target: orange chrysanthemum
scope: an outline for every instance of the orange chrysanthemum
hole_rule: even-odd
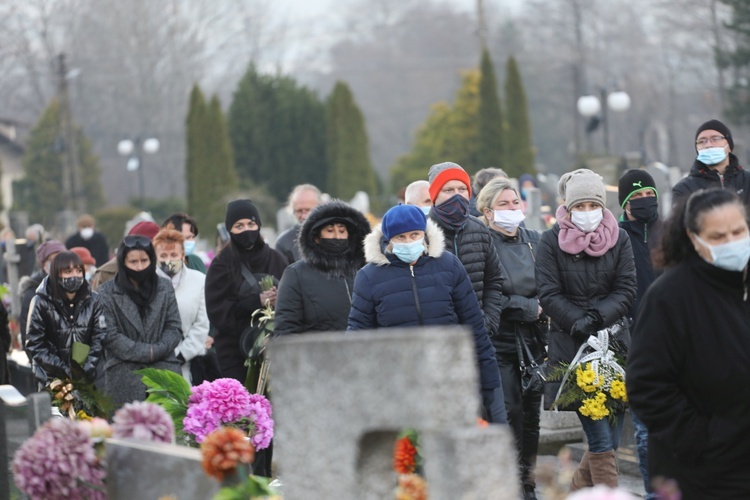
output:
[[[228,427],[221,427],[208,434],[201,445],[202,457],[202,467],[207,474],[221,481],[224,479],[224,475],[233,472],[240,463],[250,464],[254,459],[255,449],[242,431],[236,428]]]
[[[417,474],[406,474],[398,476],[398,487],[395,494],[396,500],[427,500],[427,485],[425,480]]]
[[[404,437],[396,441],[394,449],[393,469],[399,474],[410,474],[415,471],[417,450],[408,437],[409,436],[404,436]]]

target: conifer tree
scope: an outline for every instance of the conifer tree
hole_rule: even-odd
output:
[[[58,101],[52,100],[31,132],[23,159],[25,179],[14,183],[14,208],[28,212],[31,220],[50,227],[54,226],[56,213],[66,208],[65,194],[60,187],[63,183],[63,161],[60,149],[61,144],[60,109]],[[87,210],[93,212],[102,207],[104,198],[100,180],[101,170],[97,158],[93,153],[91,144],[80,129],[73,124],[78,156],[77,160],[81,191],[80,196],[84,197]]]
[[[512,177],[517,177],[524,173],[534,173],[535,154],[532,141],[528,104],[520,73],[515,58],[511,56],[507,61],[506,67],[505,98],[507,111],[506,115],[508,125],[505,130],[506,146],[506,161],[505,172]]]
[[[506,146],[504,122],[501,104],[498,92],[498,87],[493,64],[488,50],[483,47],[480,68],[479,99],[479,144],[477,154],[477,164],[472,167],[474,172],[482,168],[493,167],[506,168]]]
[[[327,136],[326,149],[329,168],[328,173],[327,188],[333,196],[349,200],[357,191],[363,191],[372,196],[377,193],[378,183],[369,155],[369,144],[363,115],[346,83],[338,81],[326,103],[326,128]]]

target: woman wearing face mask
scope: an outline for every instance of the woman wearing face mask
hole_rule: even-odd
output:
[[[231,201],[227,206],[225,222],[230,234],[230,243],[213,261],[207,273],[205,293],[207,313],[210,321],[217,331],[214,344],[223,376],[236,379],[244,383],[246,376],[245,357],[240,348],[240,336],[244,329],[250,325],[253,312],[263,307],[267,303],[275,307],[276,299],[276,286],[264,292],[259,283],[262,276],[269,275],[276,279],[280,279],[287,265],[286,258],[266,244],[260,234],[261,221],[259,212],[249,199]]]
[[[535,276],[535,259],[540,233],[518,226],[525,219],[519,194],[507,178],[500,178],[490,181],[477,196],[477,209],[483,214],[482,219],[491,230],[496,251],[507,276],[503,283],[502,313],[498,331],[492,338],[500,371],[509,425],[513,429],[518,455],[521,480],[525,499],[535,499],[535,483],[533,470],[536,462],[540,428],[541,394],[521,395],[520,362],[522,355],[525,365],[529,365],[529,357],[523,344],[527,346],[536,364],[541,364],[546,356],[545,348],[548,324],[538,300]]]
[[[744,396],[750,380],[750,310],[747,269],[750,252],[750,235],[745,207],[737,196],[724,189],[694,192],[666,224],[661,257],[666,270],[646,292],[635,328],[627,369],[627,391],[631,405],[649,429],[649,472],[651,477],[660,476],[676,480],[684,500],[710,498],[750,498],[750,478],[747,473],[747,458],[750,454],[750,399]]]
[[[287,268],[279,284],[277,300],[274,333],[278,335],[325,331],[342,331],[346,329],[355,274],[365,264],[363,242],[364,236],[370,233],[370,224],[361,212],[340,201],[332,201],[315,208],[301,226],[298,238],[301,259]]]
[[[467,325],[473,330],[480,375],[481,392],[492,392],[501,385],[494,351],[484,324],[484,319],[470,281],[460,261],[446,250],[443,234],[434,222],[428,221],[418,206],[400,205],[390,209],[383,217],[381,225],[366,237],[364,242],[367,265],[358,272],[355,278],[351,310],[348,321],[348,330],[364,330],[393,327],[417,327],[427,325]]]
[[[113,279],[102,284],[97,291],[103,306],[106,321],[105,354],[105,390],[118,407],[126,403],[145,400],[147,387],[141,382],[141,376],[133,372],[146,367],[170,370],[180,374],[180,364],[175,354],[175,349],[182,339],[180,316],[172,285],[167,279],[161,278],[156,274],[156,256],[150,238],[138,235],[129,235],[124,238],[117,251],[117,273]]]
[[[199,271],[205,275],[207,271],[206,267],[201,258],[193,253],[195,249],[196,241],[199,233],[196,221],[191,217],[184,213],[178,212],[169,216],[161,226],[165,229],[172,229],[176,230],[182,234],[184,238],[184,261],[188,268]]]
[[[72,252],[65,251],[58,254],[52,261],[49,275],[40,284],[32,301],[28,325],[26,350],[32,360],[33,371],[40,387],[44,387],[56,378],[70,378],[74,373],[74,365],[82,369],[78,376],[83,375],[88,382],[93,382],[96,374],[96,367],[101,359],[102,343],[105,333],[103,312],[101,306],[84,279],[84,267],[78,255]],[[74,343],[85,344],[89,349],[88,355],[74,363],[72,357]]]
[[[170,280],[174,289],[181,320],[183,338],[175,350],[175,355],[180,362],[183,376],[188,382],[192,382],[191,371],[191,360],[197,356],[206,355],[205,345],[209,330],[209,323],[206,311],[204,290],[205,286],[205,275],[199,271],[189,268],[185,265],[183,244],[185,240],[182,234],[172,229],[162,229],[154,238],[152,242],[155,249],[158,264],[157,275]]]
[[[544,311],[551,319],[548,353],[550,369],[554,369],[572,361],[582,344],[600,329],[608,327],[627,315],[634,301],[636,290],[636,274],[632,249],[629,238],[624,230],[620,229],[614,216],[605,206],[606,198],[605,187],[601,176],[587,169],[581,169],[563,175],[558,184],[558,191],[564,202],[556,211],[557,224],[542,234],[536,260],[536,278],[540,303]],[[599,420],[594,420],[576,411],[587,438],[589,448],[574,475],[570,487],[571,491],[598,484],[614,487],[619,483],[614,452],[619,444],[623,420],[623,413]],[[548,382],[545,387],[544,406],[549,407],[555,400],[561,382]],[[625,331],[617,338],[627,345],[629,341],[629,332]]]
[[[697,130],[695,136],[695,145],[696,157],[688,176],[680,180],[672,189],[672,200],[673,206],[697,190],[718,188],[730,190],[739,196],[746,206],[750,206],[750,172],[744,169],[740,164],[737,156],[733,154],[734,144],[732,133],[728,127],[718,120],[713,119],[702,124]]]

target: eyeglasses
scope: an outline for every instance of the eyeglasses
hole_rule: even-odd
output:
[[[139,248],[145,249],[151,247],[151,241],[148,237],[140,235],[127,235],[123,240],[122,244],[128,249]]]
[[[704,146],[710,143],[713,144],[719,144],[722,140],[726,140],[726,136],[710,136],[712,137],[702,138],[697,140],[696,143],[697,146]]]

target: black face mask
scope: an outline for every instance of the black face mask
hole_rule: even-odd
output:
[[[326,252],[332,254],[338,255],[346,253],[349,249],[349,243],[348,239],[320,238],[319,243],[320,247]]]
[[[654,221],[658,218],[658,202],[656,197],[644,197],[629,200],[630,207],[629,214],[640,222],[646,223]]]
[[[58,279],[58,284],[61,288],[67,292],[71,293],[75,293],[80,289],[83,284],[84,278],[82,277],[67,277]]]
[[[435,205],[431,211],[446,225],[456,230],[461,228],[468,218],[469,214],[469,200],[460,194],[456,194],[444,202],[439,205]]]
[[[231,239],[239,246],[244,249],[249,249],[253,247],[259,238],[260,230],[247,230],[239,233],[230,233]]]
[[[154,272],[151,266],[150,266],[142,270],[138,271],[125,267],[125,273],[127,277],[140,284],[147,280]]]

